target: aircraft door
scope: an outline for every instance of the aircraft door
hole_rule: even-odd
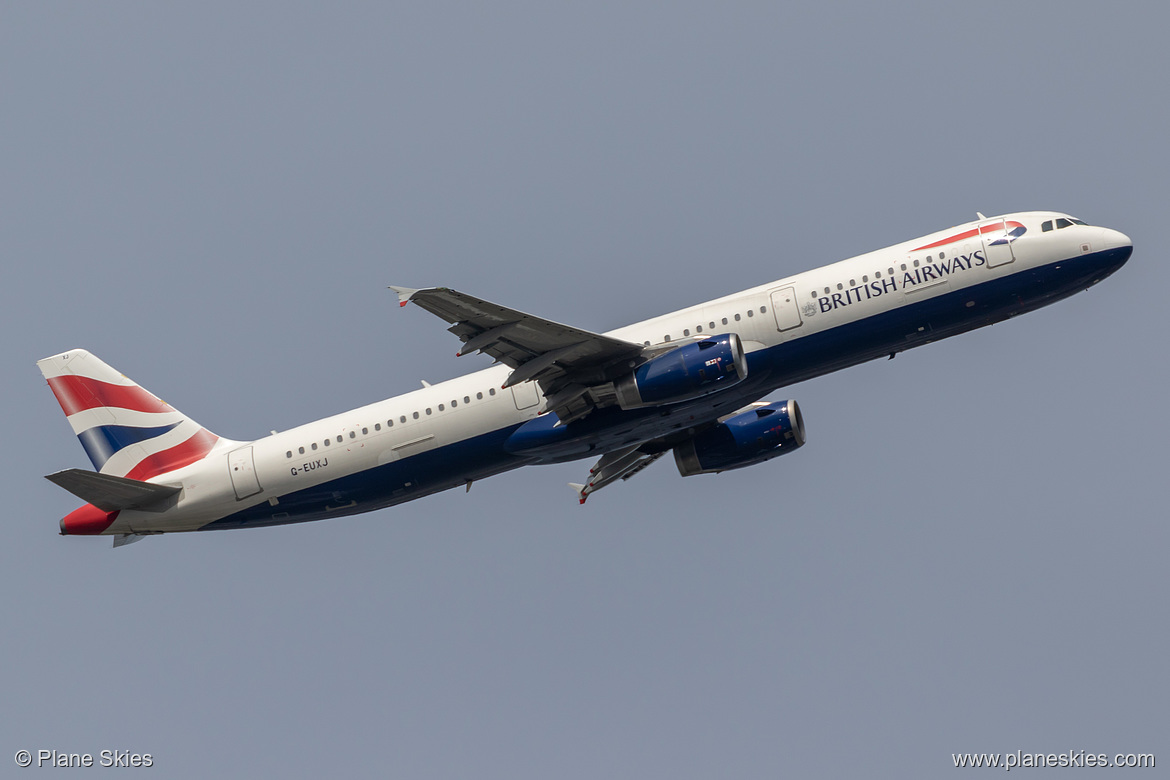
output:
[[[797,305],[794,287],[785,287],[772,292],[770,297],[774,316],[779,331],[786,331],[800,326],[802,322]]]
[[[228,466],[234,490],[238,499],[242,499],[260,492],[261,490],[255,471],[252,446],[248,446],[232,452],[228,456]]]
[[[1014,262],[1014,252],[1008,234],[1008,229],[1005,218],[980,226],[980,233],[986,258],[986,265],[990,268]]]

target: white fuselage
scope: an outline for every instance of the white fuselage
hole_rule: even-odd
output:
[[[1006,318],[1017,312],[1004,308],[1005,290],[1018,279],[1022,295],[1043,282],[1037,269],[1045,269],[1054,300],[1072,293],[1070,285],[1090,286],[1116,268],[1103,266],[1097,278],[1088,264],[1081,272],[1085,279],[1060,277],[1061,265],[1129,246],[1128,238],[1115,231],[1082,225],[1042,231],[1041,224],[1064,216],[1047,212],[1028,212],[962,225],[620,328],[605,335],[647,346],[682,341],[704,334],[737,333],[761,381],[726,402],[710,401],[688,407],[723,414],[727,406],[756,399],[782,385]],[[261,525],[346,514],[396,503],[542,459],[499,449],[506,432],[542,415],[543,399],[534,381],[501,390],[510,368],[499,365],[248,442],[220,440],[205,459],[149,481],[183,487],[176,505],[162,512],[123,510],[106,533],[142,533],[197,530],[248,509]],[[896,312],[943,297],[971,313],[967,321],[961,309],[918,322],[908,314],[903,325]],[[904,342],[863,343],[866,324],[907,331]],[[978,227],[1001,221],[1027,230],[994,246]],[[789,375],[766,361],[780,347],[807,369]],[[546,460],[570,459],[603,452],[609,441],[598,432],[593,446]],[[662,434],[644,415],[631,424],[629,436]],[[380,474],[376,491],[356,476],[367,472]],[[981,303],[982,290],[996,297],[994,311]],[[1020,312],[1051,302],[1021,300]],[[450,473],[443,473],[441,455],[450,451]],[[312,516],[298,516],[296,509],[312,503]],[[967,235],[953,242],[932,246],[951,237]],[[494,453],[477,466],[482,451]],[[419,463],[416,480],[412,480],[412,463]],[[799,344],[819,345],[811,353]],[[971,301],[959,300],[970,290]],[[253,524],[245,519],[232,527]]]

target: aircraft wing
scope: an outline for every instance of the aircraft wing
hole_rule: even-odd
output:
[[[664,455],[670,449],[661,449],[651,452],[645,452],[638,446],[628,448],[607,453],[591,467],[587,484],[569,483],[570,487],[576,492],[580,504],[585,504],[589,495],[618,480],[628,480]]]
[[[584,416],[595,407],[614,403],[613,392],[607,385],[643,361],[643,346],[558,323],[495,304],[448,288],[416,289],[390,286],[398,294],[401,307],[411,301],[452,324],[448,329],[465,343],[459,355],[477,351],[485,353],[514,369],[503,386],[508,387],[529,380],[538,381],[547,400],[547,407],[566,423]]]

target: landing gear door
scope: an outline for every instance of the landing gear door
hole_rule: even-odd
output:
[[[1009,228],[1005,219],[1002,219],[980,226],[980,232],[988,268],[1008,264],[1015,260],[1012,244],[1013,236],[1009,234]]]
[[[802,323],[796,300],[795,292],[793,287],[784,287],[771,292],[771,303],[778,331],[790,330],[799,327]]]
[[[238,499],[242,499],[260,492],[261,488],[255,472],[252,447],[248,446],[232,452],[228,456],[228,466],[234,490]]]

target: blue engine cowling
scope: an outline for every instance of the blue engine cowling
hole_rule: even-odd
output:
[[[618,403],[624,410],[694,399],[741,382],[747,375],[747,364],[738,335],[732,333],[717,336],[676,348],[637,367],[633,373],[615,383]]]
[[[797,449],[805,443],[804,423],[799,407],[794,400],[762,405],[750,411],[737,414],[718,424],[699,433],[689,440],[674,447],[674,453],[677,467],[682,476],[719,472],[754,465]]]

